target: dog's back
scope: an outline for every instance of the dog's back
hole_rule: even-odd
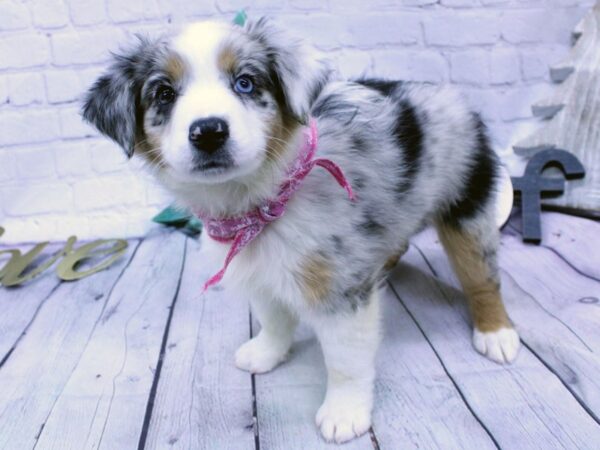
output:
[[[381,204],[373,213],[392,229],[401,228],[403,233],[415,231],[424,219],[437,218],[452,221],[469,219],[485,208],[493,197],[497,172],[498,158],[489,146],[484,126],[478,115],[471,112],[460,95],[450,88],[371,79],[362,79],[355,82],[335,82],[325,88],[313,106],[313,113],[318,119],[322,139],[319,152],[343,161],[353,178],[353,184],[372,209]]]

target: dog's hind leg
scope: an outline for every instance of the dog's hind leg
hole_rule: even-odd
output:
[[[270,371],[285,360],[292,345],[294,332],[297,325],[297,319],[284,304],[274,299],[259,298],[251,300],[251,311],[262,327],[258,334],[238,348],[235,354],[235,363],[238,368],[253,373],[262,373]]]
[[[481,212],[474,217],[464,221],[440,221],[437,226],[438,234],[467,298],[474,325],[473,343],[476,350],[494,361],[501,363],[512,362],[516,357],[519,347],[519,338],[510,321],[501,298],[497,259],[497,251],[499,234],[492,215]]]

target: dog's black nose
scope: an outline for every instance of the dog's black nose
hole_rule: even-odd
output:
[[[225,144],[229,136],[229,130],[227,122],[219,118],[212,117],[210,118],[197,120],[192,123],[189,129],[189,141],[198,150],[210,153],[215,152]]]

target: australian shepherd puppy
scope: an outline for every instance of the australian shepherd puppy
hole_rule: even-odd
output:
[[[132,48],[117,55],[110,69],[90,88],[83,110],[84,117],[127,152],[146,160],[159,180],[182,205],[217,220],[247,216],[280,194],[305,142],[308,127],[318,135],[314,157],[325,158],[335,165],[355,193],[352,201],[326,169],[318,166],[302,179],[279,217],[271,222],[232,259],[223,282],[237,285],[251,300],[252,311],[262,326],[259,334],[238,348],[234,358],[238,368],[255,373],[269,372],[287,357],[298,319],[313,327],[322,347],[328,374],[326,396],[316,415],[316,424],[327,441],[343,442],[365,433],[371,425],[376,352],[380,338],[378,285],[407,247],[409,238],[428,224],[435,225],[468,299],[474,326],[473,343],[476,350],[498,363],[512,362],[518,352],[519,338],[508,317],[500,295],[496,252],[499,238],[494,215],[500,162],[490,148],[483,123],[451,89],[375,79],[338,80],[317,51],[263,19],[242,26],[211,22],[190,25],[172,39],[140,39]],[[232,245],[203,232],[202,244],[209,257],[222,265]]]

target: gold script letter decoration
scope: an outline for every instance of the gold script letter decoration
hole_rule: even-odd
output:
[[[0,272],[0,280],[3,286],[9,287],[21,284],[34,278],[49,268],[62,256],[67,254],[72,251],[73,246],[76,241],[76,237],[71,236],[66,243],[62,250],[59,251],[29,272],[26,272],[27,269],[49,243],[43,242],[36,245],[30,250],[23,254],[18,250],[7,250],[0,253],[11,253],[12,257]]]
[[[105,240],[99,240],[83,245],[77,249],[67,254],[57,267],[56,272],[61,279],[67,281],[77,280],[86,277],[102,270],[108,267],[124,254],[128,246],[127,240],[118,239],[107,239]],[[78,271],[77,266],[84,260],[103,255],[111,255],[95,266],[86,270]],[[115,243],[112,246],[103,248],[98,248],[111,243]]]

